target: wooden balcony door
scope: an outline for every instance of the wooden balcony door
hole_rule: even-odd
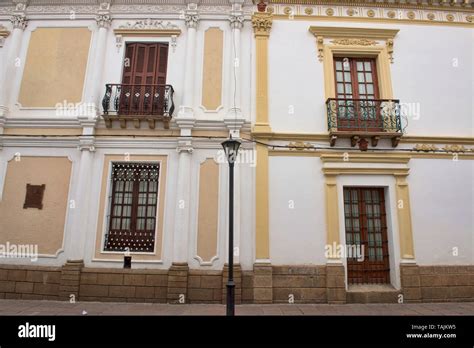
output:
[[[375,100],[379,99],[378,81],[376,67],[376,61],[372,58],[358,58],[334,57],[334,64],[336,91],[336,95],[339,100],[338,103],[338,130],[357,130],[378,131],[382,130],[382,122],[380,118],[380,107],[378,103],[370,100]]]
[[[126,49],[122,79],[122,87],[119,112],[123,115],[149,115],[162,112],[163,107],[163,102],[164,86],[166,82],[168,54],[168,43],[127,43]]]
[[[356,257],[348,258],[347,262],[348,274],[348,282],[351,284],[390,283],[390,276],[389,259],[384,189],[380,188],[356,187],[344,187],[344,205],[346,240],[346,246],[359,245],[364,248],[364,258],[359,257],[358,261]]]

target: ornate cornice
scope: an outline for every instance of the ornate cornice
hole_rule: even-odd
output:
[[[254,31],[255,37],[262,36],[269,36],[271,30],[273,18],[272,14],[268,13],[261,12],[257,12],[253,14],[252,19],[252,24]]]
[[[25,15],[23,14],[14,14],[10,19],[11,22],[13,26],[13,29],[18,29],[25,30],[28,24],[28,20],[27,20]]]
[[[375,8],[390,9],[436,10],[459,11],[474,12],[474,2],[471,0],[458,0],[454,1],[450,0],[428,0],[406,1],[405,2],[389,0],[356,0],[358,1],[350,0],[268,0],[269,6],[282,4],[286,5],[329,6],[367,6]],[[254,0],[254,4],[259,1]]]
[[[437,6],[432,9],[424,8],[416,9],[404,8],[400,2],[398,6],[377,8],[380,3],[376,1],[371,3],[367,2],[356,2],[354,1],[350,3],[341,1],[334,4],[334,6],[324,6],[312,4],[272,4],[267,7],[267,12],[273,14],[275,20],[292,20],[296,19],[318,21],[352,21],[356,22],[365,21],[369,22],[373,21],[379,23],[383,22],[431,25],[438,25],[461,26],[467,27],[474,26],[474,8],[467,10],[472,7],[447,6]]]

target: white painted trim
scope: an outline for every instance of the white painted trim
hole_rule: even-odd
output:
[[[133,260],[132,258],[132,264],[136,263],[147,264],[163,264],[163,261],[161,260]],[[99,262],[118,263],[123,263],[123,260],[111,259],[107,259],[93,258],[92,257],[91,262]]]

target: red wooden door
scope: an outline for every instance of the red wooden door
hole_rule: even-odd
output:
[[[348,279],[349,283],[390,283],[390,273],[386,217],[384,193],[383,188],[353,187],[344,187],[344,205],[346,240],[346,245],[350,246],[354,245],[358,245],[364,248],[364,257],[352,257],[347,259],[348,275]]]
[[[382,123],[380,115],[380,107],[378,102],[373,101],[379,99],[378,82],[375,59],[371,58],[348,58],[336,57],[334,60],[334,65],[336,88],[336,95],[338,99],[338,130],[355,130],[378,131],[382,130]]]
[[[163,108],[163,103],[164,85],[166,81],[168,53],[168,43],[131,43],[126,45],[126,50],[122,81],[122,87],[120,105],[120,114],[125,115],[159,115]]]

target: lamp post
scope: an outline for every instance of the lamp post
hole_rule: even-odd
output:
[[[227,286],[226,316],[235,316],[235,284],[233,278],[233,227],[234,223],[233,219],[234,215],[234,210],[233,206],[234,200],[233,196],[234,172],[234,166],[237,156],[238,150],[241,144],[240,140],[235,140],[231,137],[222,143],[229,165],[229,232],[228,255],[228,265],[229,269]]]

